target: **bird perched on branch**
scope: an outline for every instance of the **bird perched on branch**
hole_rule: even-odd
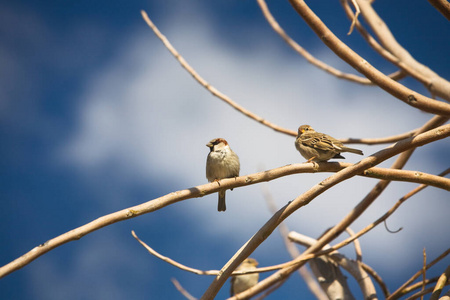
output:
[[[231,279],[231,283],[230,296],[233,296],[246,290],[252,287],[258,283],[259,277],[259,273],[254,273],[250,274],[233,276]],[[246,258],[236,269],[236,271],[253,270],[258,266],[258,262],[252,258]]]
[[[229,146],[227,141],[222,138],[217,138],[210,141],[206,146],[210,148],[210,151],[207,157],[206,168],[206,177],[209,182],[217,181],[220,186],[219,180],[225,178],[230,178],[239,176],[240,164],[238,156],[233,152]],[[218,211],[226,211],[225,193],[225,189],[219,191],[218,196]]]
[[[314,161],[315,162],[326,161],[332,158],[345,158],[339,154],[345,152],[349,152],[361,155],[364,153],[361,150],[348,147],[336,139],[328,135],[317,132],[309,125],[301,125],[298,130],[298,134],[295,143],[296,148],[304,158],[306,158],[308,162]]]

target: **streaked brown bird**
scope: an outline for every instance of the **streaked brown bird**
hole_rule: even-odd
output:
[[[336,139],[328,135],[317,132],[309,125],[301,125],[298,130],[298,134],[295,143],[296,148],[305,159],[309,162],[313,161],[316,162],[326,161],[333,158],[343,159],[344,157],[339,154],[343,152],[349,152],[361,155],[364,153],[361,150],[348,147]]]

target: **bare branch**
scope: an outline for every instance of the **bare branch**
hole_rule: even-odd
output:
[[[139,205],[124,209],[120,211],[103,216],[91,222],[70,231],[48,241],[36,247],[17,259],[0,268],[0,278],[5,276],[10,273],[23,267],[40,256],[66,243],[77,240],[90,233],[111,224],[152,212],[174,203],[191,198],[202,197],[208,194],[217,192],[221,189],[226,189],[258,183],[271,180],[294,173],[323,171],[328,167],[338,163],[317,163],[313,164],[290,165],[268,171],[234,178],[220,180],[220,187],[214,182],[175,192],[166,195]],[[400,141],[394,145],[382,150],[363,160],[359,163],[338,172],[346,174],[346,169],[352,170],[352,176],[356,175],[363,171],[364,169],[410,148],[421,146],[427,143],[447,137],[450,133],[450,125],[445,125],[420,135]],[[339,182],[347,178],[340,174]],[[309,195],[306,199],[312,200]]]
[[[446,18],[450,21],[450,3],[446,0],[427,0]]]
[[[348,228],[347,226],[346,231],[353,240],[355,250],[356,254],[356,261],[362,262],[362,251],[358,237],[356,237],[354,232],[349,226]]]
[[[325,300],[329,299],[317,282],[314,277],[308,269],[304,267],[302,267],[297,270],[314,296],[319,300]],[[292,258],[294,259],[300,255],[300,252],[297,248],[289,239],[289,230],[286,224],[283,221],[278,227],[280,234],[282,237],[286,248]],[[277,210],[273,197],[268,189],[267,185],[263,185],[264,197],[271,213],[275,214]]]
[[[174,260],[159,253],[144,242],[138,238],[134,231],[132,231],[132,236],[151,254],[165,262],[170,264],[184,271],[199,275],[205,275],[212,276],[210,275],[216,276],[220,274],[220,270],[201,270],[189,267],[182,264]],[[262,268],[258,268],[250,270],[246,270],[234,271],[232,274],[233,276],[249,274],[267,272],[280,269],[285,266],[289,265],[290,261],[286,263]]]
[[[355,13],[352,19],[352,21],[349,32],[348,31],[347,35],[350,35],[352,32],[355,26],[358,21],[358,17],[360,13],[360,9],[358,4],[357,4],[356,0],[351,0],[352,3],[355,8]]]
[[[402,292],[403,295],[405,295],[413,291],[421,288],[422,284],[422,282],[417,282],[413,284],[412,284],[407,287],[404,288]],[[432,283],[437,282],[438,278],[439,277],[433,277],[435,278],[427,279],[426,282],[427,285]]]
[[[323,23],[306,4],[303,0],[290,0],[290,2],[298,13],[307,23],[330,49],[338,56],[364,75],[373,82],[390,94],[409,105],[424,111],[445,116],[450,116],[450,104],[432,99],[418,93],[391,79],[375,68],[335,36],[333,32],[328,29]]]
[[[178,52],[172,45],[169,41],[159,30],[154,23],[150,19],[145,11],[141,11],[142,16],[148,25],[153,31],[158,38],[162,41],[164,45],[169,51],[177,60],[186,71],[201,85],[210,92],[214,96],[220,99],[232,107],[246,116],[278,132],[286,134],[295,136],[297,133],[288,129],[283,128],[270,122],[246,109],[235,102],[230,98],[224,94],[219,91],[211,85],[196,72],[186,61]]]
[[[445,271],[439,278],[437,282],[435,287],[434,287],[432,295],[430,296],[430,300],[438,300],[442,291],[444,287],[448,282],[450,277],[450,266],[447,266],[446,270]]]
[[[404,295],[404,289],[420,276],[422,274],[423,270],[421,269],[416,273],[387,298],[386,300],[390,300],[397,299],[403,295]],[[450,248],[449,248],[440,255],[426,266],[426,270],[430,268],[448,255],[450,254]]]
[[[261,300],[263,299],[276,290],[281,286],[282,286],[287,279],[287,278],[285,279],[280,281],[273,285],[272,287],[268,289],[261,295],[254,299],[257,300]],[[237,297],[238,297],[238,295],[234,295]]]
[[[413,136],[417,130],[417,129],[404,133],[392,136],[381,138],[355,138],[339,139],[342,143],[351,144],[349,143],[356,144],[365,144],[370,145],[381,144],[397,142],[397,141]]]
[[[361,266],[363,269],[365,271],[376,281],[381,288],[385,297],[386,297],[389,295],[389,291],[386,284],[385,283],[375,270],[374,270],[368,265],[362,262],[360,262]]]
[[[279,271],[263,280],[244,293],[246,297],[256,294],[270,286],[281,278],[287,278],[291,273],[304,264],[304,258],[312,253],[319,251],[325,245],[336,237],[365,211],[382,192],[386,188],[390,181],[382,180],[377,183],[376,185],[360,203],[340,222],[319,239],[317,244],[309,248],[299,257],[294,260],[294,262],[298,263],[296,267],[293,266]],[[424,131],[428,130],[446,121],[447,118],[435,116],[422,126],[418,132],[421,136]],[[402,168],[414,151],[414,147],[402,153],[397,159],[392,166],[392,168]],[[300,203],[304,202],[309,203],[315,195],[309,195],[315,187],[304,194],[296,198]],[[266,236],[264,231],[273,230],[272,228],[275,224],[267,225],[274,219],[279,221],[280,216],[274,215],[259,232],[264,236]],[[241,248],[235,256],[242,260],[246,257]],[[257,248],[258,244],[254,246],[250,245],[246,250],[250,253],[247,256],[255,249],[250,246]],[[332,185],[339,183],[331,180]],[[282,214],[284,208],[278,213]],[[339,174],[335,174],[338,178],[339,178]],[[359,164],[363,164],[362,160]],[[210,286],[213,291],[215,289]],[[327,179],[330,180],[333,176]]]
[[[338,78],[344,79],[355,82],[360,84],[369,85],[374,85],[369,79],[353,74],[345,73],[330,66],[316,58],[302,47],[288,35],[275,19],[271,13],[265,1],[266,0],[256,0],[264,16],[269,24],[276,33],[295,51],[313,65]],[[396,80],[404,77],[404,73],[396,72],[388,76]]]
[[[186,266],[171,259],[171,258],[164,256],[160,254],[149,246],[144,242],[138,238],[138,237],[133,230],[132,233],[131,231],[132,235],[144,248],[146,248],[149,253],[164,261],[182,270],[190,272],[195,274],[202,275],[217,275],[218,271],[217,270],[213,270],[205,271],[192,268]]]
[[[426,283],[426,250],[424,247],[423,252],[423,259],[422,276],[422,293],[425,289]],[[423,296],[421,296],[421,300],[423,300]]]
[[[406,194],[397,201],[392,208],[388,210],[385,214],[374,222],[370,224],[360,231],[354,235],[346,239],[331,247],[325,246],[321,249],[324,249],[311,255],[304,255],[304,261],[311,259],[309,258],[317,257],[322,255],[326,255],[347,245],[353,242],[355,239],[360,237],[365,234],[385,220],[395,212],[406,200],[410,198],[417,193],[427,187],[427,185],[421,185]],[[298,239],[301,235],[295,232],[290,232],[287,237],[292,241],[299,243],[304,239]],[[444,176],[450,173],[450,168],[439,174],[439,176]],[[388,289],[382,287],[386,297],[389,295]]]
[[[312,201],[316,197],[337,184],[356,175],[366,168],[370,165],[375,165],[394,155],[393,152],[399,153],[412,148],[410,143],[415,143],[432,138],[436,138],[439,131],[439,138],[446,134],[450,134],[450,125],[445,125],[415,136],[415,137],[401,141],[390,147],[362,160],[357,164],[340,171],[324,180],[293,200],[281,209],[270,219],[266,223],[229,261],[220,271],[224,272],[215,279],[203,295],[201,299],[210,299],[214,298],[216,294],[235,268],[259,246],[273,231],[280,223],[295,211]],[[298,258],[294,261],[301,261],[303,255],[312,253],[319,250],[339,233],[351,224],[370,204],[373,199],[362,201],[362,204],[357,206],[344,220],[319,239],[318,243],[308,249]],[[248,297],[257,293],[270,286],[277,281],[288,276],[304,263],[300,262],[297,266],[277,271],[248,290],[242,293],[242,296]]]
[[[385,59],[389,62],[401,68],[399,73],[402,77],[400,79],[408,75],[410,75],[418,80],[423,83],[427,82],[428,78],[424,75],[407,64],[401,61],[384,47],[378,43],[376,39],[370,34],[367,31],[361,24],[357,19],[356,21],[356,27],[360,34],[373,49]],[[342,4],[346,13],[350,20],[354,20],[355,16],[348,2],[350,0],[341,0],[341,4]],[[395,80],[399,80],[399,78],[392,78]]]
[[[375,33],[383,46],[402,62],[418,72],[422,77],[425,76],[426,80],[424,83],[423,79],[417,78],[423,82],[433,95],[436,95],[450,102],[450,82],[441,77],[426,66],[420,63],[413,58],[408,51],[401,46],[397,41],[385,23],[378,15],[371,5],[369,1],[365,0],[356,0],[361,10],[363,17]],[[399,63],[398,67],[402,67]]]
[[[431,287],[430,287],[426,289],[410,296],[411,297],[406,298],[406,300],[413,300],[423,296],[427,294],[432,292],[433,288]]]
[[[352,242],[356,238],[358,238],[365,234],[377,226],[384,221],[394,213],[406,200],[410,198],[417,193],[427,187],[427,185],[422,184],[409,192],[399,199],[385,214],[375,221],[364,228],[354,235],[337,244],[332,247],[332,249],[336,250]],[[439,176],[445,176],[450,172],[450,168],[439,174]]]
[[[197,298],[193,297],[188,291],[184,289],[181,285],[175,278],[171,278],[171,280],[177,290],[184,296],[189,300],[197,300]]]
[[[370,278],[363,269],[358,261],[349,259],[336,251],[334,251],[326,256],[336,264],[342,267],[352,275],[358,283],[364,296],[364,299],[377,299],[375,288]],[[353,299],[353,297],[348,289],[345,278],[339,278],[339,276],[333,278],[338,274],[333,274],[333,272],[339,272],[337,268],[332,272],[333,267],[327,259],[322,256],[314,260],[320,268],[320,274],[325,277],[327,282],[337,281],[331,286],[339,292],[344,294],[340,296],[331,299]],[[301,243],[307,247],[311,247],[317,243],[317,240],[297,233],[295,236],[297,242]],[[330,249],[330,245],[326,245],[322,248],[325,250]],[[313,261],[310,261],[311,266],[313,266]],[[291,233],[289,237],[293,237]]]

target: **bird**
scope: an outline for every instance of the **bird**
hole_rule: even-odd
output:
[[[259,273],[252,273],[250,274],[241,275],[233,276],[231,279],[230,297],[242,292],[252,287],[258,283],[259,277]],[[258,266],[258,262],[253,258],[246,258],[236,269],[236,271],[253,270]]]
[[[225,139],[221,138],[215,138],[205,145],[211,149],[207,157],[206,168],[206,177],[209,182],[217,181],[220,186],[219,180],[225,178],[239,177],[240,167],[240,163],[239,158],[236,154],[230,147],[228,143]],[[219,191],[218,196],[218,211],[226,211],[225,193],[225,189]]]
[[[348,147],[336,139],[326,134],[317,132],[309,125],[303,125],[298,128],[298,134],[294,144],[296,148],[305,159],[309,162],[313,161],[318,162],[326,161],[333,158],[339,159],[343,159],[345,158],[339,154],[343,152],[350,152],[355,154],[364,155],[361,150]]]

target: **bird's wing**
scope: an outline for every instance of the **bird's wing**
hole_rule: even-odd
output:
[[[335,149],[336,149],[332,141],[327,135],[323,134],[316,134],[312,135],[308,135],[306,136],[302,139],[302,143],[307,146],[315,148],[319,150],[328,151]]]

